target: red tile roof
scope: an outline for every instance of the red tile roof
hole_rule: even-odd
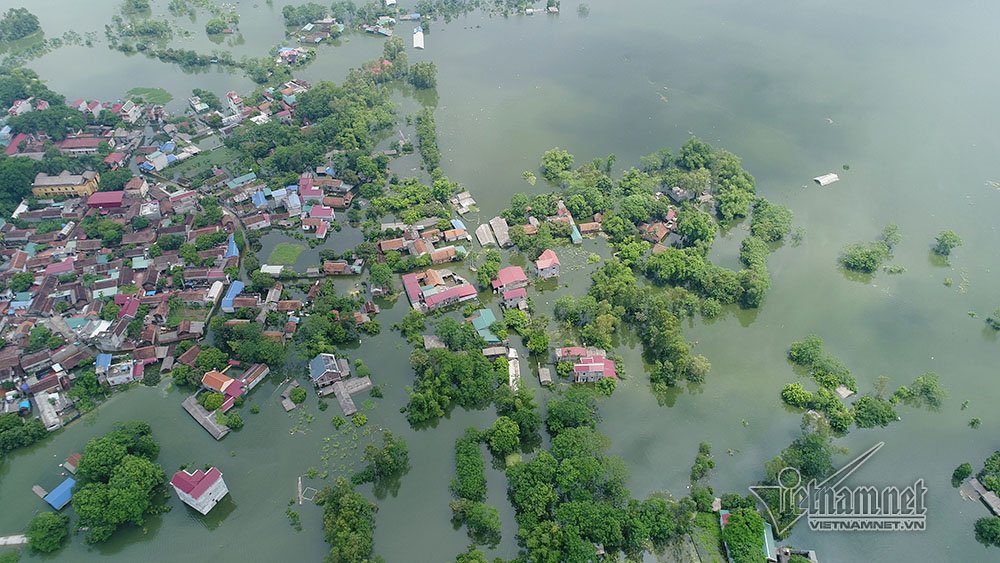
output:
[[[536,268],[540,270],[560,265],[560,262],[555,252],[550,249],[545,249],[536,261]]]
[[[494,289],[498,289],[514,283],[527,282],[527,277],[522,268],[517,266],[508,266],[500,270],[497,275],[497,278],[492,281],[492,285]]]
[[[97,192],[93,194],[88,198],[87,203],[88,207],[121,207],[123,203],[125,192],[123,191],[109,191],[105,192]]]
[[[201,470],[196,470],[193,474],[182,470],[175,473],[171,480],[171,485],[196,499],[200,497],[223,476],[217,468],[213,467],[206,472]]]

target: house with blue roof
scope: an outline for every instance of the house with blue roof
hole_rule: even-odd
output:
[[[96,356],[95,363],[96,373],[99,375],[106,373],[109,369],[112,362],[112,355],[107,353],[101,353]]]
[[[464,222],[459,219],[455,218],[457,219],[451,219],[451,224],[453,229],[456,229],[467,230],[465,225]]]
[[[252,194],[251,199],[254,206],[259,209],[267,206],[266,195],[261,191],[257,191]]]
[[[577,226],[573,223],[570,236],[573,244],[582,244],[582,236]]]
[[[239,256],[239,250],[235,242],[233,234],[230,234],[228,238],[227,248],[226,252],[224,256],[226,259]]]
[[[60,510],[66,506],[70,501],[72,497],[72,490],[77,482],[71,477],[67,477],[63,482],[50,492],[49,491],[42,499],[55,509]]]
[[[238,280],[233,282],[232,282],[222,300],[221,309],[223,312],[230,313],[236,312],[233,303],[234,299],[241,294],[245,287],[244,283]]]

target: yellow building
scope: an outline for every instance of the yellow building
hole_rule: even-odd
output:
[[[32,194],[37,197],[49,197],[72,196],[83,197],[88,196],[97,191],[100,175],[94,171],[86,171],[81,174],[72,174],[65,170],[55,177],[44,173],[37,174],[32,185]]]

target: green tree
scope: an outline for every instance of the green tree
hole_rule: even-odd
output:
[[[954,471],[952,477],[953,481],[960,482],[972,475],[973,469],[970,463],[966,462],[958,466]]]
[[[516,422],[505,416],[500,416],[486,433],[489,446],[492,452],[499,457],[504,457],[515,452],[518,448],[520,441],[520,430]]]
[[[465,523],[470,539],[479,544],[494,546],[498,544],[501,538],[501,525],[499,513],[495,507],[479,502],[470,501],[463,499],[458,499],[450,503],[453,513],[454,520]]]
[[[304,402],[306,398],[306,392],[302,387],[297,387],[290,392],[289,397],[294,404],[300,404]]]
[[[9,284],[9,289],[14,292],[24,292],[31,288],[34,283],[35,275],[31,272],[16,272],[11,278]]]
[[[225,21],[219,18],[211,18],[206,24],[205,29],[207,34],[211,35],[215,35],[223,33],[227,25]]]
[[[379,287],[387,288],[391,289],[394,275],[390,267],[383,263],[375,263],[370,268],[369,280],[374,286]]]
[[[28,547],[33,551],[43,553],[51,553],[62,547],[68,538],[69,534],[68,528],[69,520],[68,516],[62,515],[55,512],[41,512],[34,517],[29,524],[25,534],[28,539]]]
[[[229,358],[227,354],[218,348],[214,347],[206,347],[200,351],[195,361],[195,366],[203,372],[214,370],[222,370],[227,366]]]
[[[952,250],[962,245],[962,240],[954,231],[946,230],[940,233],[936,238],[933,250],[936,253],[943,256],[949,256]]]
[[[486,498],[486,486],[485,465],[481,450],[479,432],[474,428],[466,428],[463,436],[456,440],[455,448],[456,468],[456,476],[452,480],[450,486],[451,492],[460,498],[481,502]]]
[[[418,89],[431,89],[436,88],[437,82],[437,70],[436,65],[432,62],[417,62],[410,67],[409,76],[409,82]]]
[[[747,508],[738,508],[731,512],[726,526],[723,530],[723,538],[728,548],[728,552],[734,563],[762,563],[764,559],[764,520],[755,509]]]
[[[689,207],[681,210],[678,214],[677,227],[677,232],[684,238],[687,245],[695,245],[701,243],[706,247],[710,247],[713,241],[717,228],[715,223],[709,215],[693,207]]]
[[[574,156],[567,151],[557,148],[553,148],[544,153],[542,159],[542,169],[543,177],[550,182],[557,183],[562,178],[563,174],[567,172],[572,168],[574,161]]]
[[[408,450],[405,440],[386,430],[382,435],[383,443],[381,448],[371,444],[366,447],[362,459],[367,465],[360,473],[351,478],[356,482],[374,482],[377,486],[385,484],[390,480],[397,478],[406,473],[410,469]]]
[[[886,426],[897,419],[897,415],[891,402],[871,396],[864,396],[857,400],[854,405],[854,416],[857,426],[861,428],[871,428],[877,426]]]
[[[221,408],[225,398],[222,393],[214,392],[206,392],[208,393],[203,393],[198,396],[198,403],[209,412],[215,411]]]
[[[324,536],[331,549],[326,560],[332,563],[362,563],[372,559],[374,526],[375,522],[374,514],[378,507],[351,488],[350,484],[343,478],[338,478],[332,486],[326,488],[317,495],[315,502],[323,507],[323,522]]]
[[[981,518],[976,521],[974,528],[977,541],[989,545],[1000,547],[1000,517],[991,517]]]
[[[0,21],[0,42],[5,41],[16,41],[40,30],[39,19],[25,8],[13,8],[6,11]]]
[[[781,240],[791,231],[792,219],[792,212],[785,206],[773,204],[762,198],[758,198],[754,203],[751,230],[752,234],[768,242],[776,242]]]

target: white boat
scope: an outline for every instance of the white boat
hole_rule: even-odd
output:
[[[417,26],[413,32],[413,47],[417,49],[424,49],[424,34],[421,26]]]

